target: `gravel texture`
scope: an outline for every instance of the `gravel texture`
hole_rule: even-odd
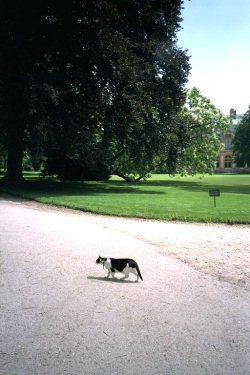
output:
[[[69,210],[63,210],[3,195],[0,199],[0,375],[116,375],[139,374],[148,375],[204,375],[248,375],[250,366],[249,319],[250,315],[249,286],[250,227],[163,222],[98,216]],[[138,262],[144,281],[135,283],[133,275],[126,281],[105,279],[106,270],[94,263],[98,255],[116,257],[132,257]]]

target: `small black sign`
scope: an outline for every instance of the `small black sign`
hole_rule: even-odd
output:
[[[213,189],[209,190],[209,195],[210,197],[215,196],[213,197],[217,196],[220,196],[220,190],[218,189]]]

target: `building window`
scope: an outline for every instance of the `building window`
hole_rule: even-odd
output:
[[[216,168],[219,168],[220,166],[219,162],[219,158],[217,158]]]
[[[226,156],[225,159],[225,168],[231,168],[231,159],[232,161],[231,156]]]
[[[231,148],[231,138],[232,140],[231,134],[226,134],[225,137],[225,150],[230,150]]]

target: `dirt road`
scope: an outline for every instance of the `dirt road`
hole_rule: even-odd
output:
[[[248,375],[250,367],[250,319],[249,277],[250,227],[172,223],[104,217],[47,207],[33,202],[2,196],[0,202],[0,375],[164,375]],[[105,279],[106,271],[95,263],[97,256],[132,257],[138,261],[144,281],[136,284],[132,276],[128,281],[114,281]]]

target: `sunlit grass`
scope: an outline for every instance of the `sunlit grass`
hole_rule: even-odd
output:
[[[188,177],[170,177],[166,175],[154,175],[147,181],[133,184],[125,182],[117,177],[113,177],[107,182],[61,182],[53,180],[40,180],[35,172],[25,173],[26,182],[15,186],[5,185],[0,186],[3,191],[44,203],[87,211],[100,214],[164,220],[172,220],[204,222],[239,223],[250,223],[250,175],[220,175]],[[220,189],[221,196],[216,199],[216,207],[214,207],[214,199],[209,196],[209,189]]]

